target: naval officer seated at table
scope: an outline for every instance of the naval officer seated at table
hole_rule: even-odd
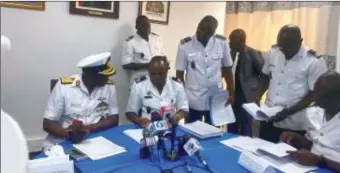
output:
[[[110,58],[111,53],[107,52],[105,53],[88,56],[80,61],[77,66],[82,69],[82,74],[76,74],[70,77],[62,78],[58,81],[49,97],[47,105],[45,110],[43,124],[43,129],[49,134],[43,144],[44,151],[60,141],[78,133],[84,132],[89,133],[112,127],[117,126],[119,121],[115,86],[110,77],[114,75],[116,71],[113,67]],[[79,125],[80,121],[80,128],[75,128],[75,121]]]
[[[143,77],[136,81],[132,86],[130,95],[128,103],[126,110],[126,115],[127,119],[134,123],[141,125],[143,127],[148,127],[151,121],[151,114],[154,112],[160,113],[161,106],[172,106],[176,109],[176,113],[174,118],[177,122],[181,119],[186,117],[189,109],[188,104],[188,100],[183,86],[181,82],[175,78],[168,77],[169,63],[165,56],[156,56],[152,58],[148,67],[149,78]]]
[[[323,75],[318,79],[315,85],[315,99],[314,97],[315,105],[325,110],[320,112],[323,117],[319,123],[314,123],[316,127],[309,127],[310,130],[305,137],[293,132],[284,132],[281,136],[281,140],[301,150],[289,152],[291,156],[295,160],[302,165],[317,166],[323,168],[327,168],[339,173],[340,169],[340,96],[340,73],[331,72]],[[318,122],[309,118],[307,122]]]

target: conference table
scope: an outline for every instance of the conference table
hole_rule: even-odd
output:
[[[87,139],[102,136],[111,141],[125,148],[128,151],[123,153],[98,160],[87,159],[74,162],[75,173],[152,173],[161,173],[161,170],[172,169],[173,173],[187,173],[188,171],[185,162],[189,164],[194,173],[209,173],[198,160],[196,157],[192,156],[193,157],[187,156],[183,157],[178,161],[168,161],[162,158],[159,162],[153,161],[153,162],[148,159],[140,159],[139,154],[140,144],[139,144],[131,138],[123,133],[124,130],[131,129],[137,129],[141,127],[131,124],[123,125],[98,132],[93,133],[88,136]],[[231,133],[224,133],[222,136],[203,140],[200,140],[200,143],[204,149],[200,154],[204,157],[214,173],[247,173],[250,172],[237,163],[240,153],[240,152],[221,144],[219,141],[239,136]],[[72,144],[69,140],[65,140],[59,144],[67,151],[72,150]],[[325,169],[320,169],[313,172],[320,173],[332,173],[332,171]],[[187,133],[177,127],[177,137]],[[42,153],[35,158],[47,157]]]

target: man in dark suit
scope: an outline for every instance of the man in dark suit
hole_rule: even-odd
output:
[[[250,115],[242,108],[242,103],[254,102],[259,103],[261,99],[259,87],[260,85],[260,79],[264,62],[261,52],[250,47],[246,45],[246,36],[245,32],[241,29],[236,29],[230,34],[229,38],[232,58],[234,63],[233,67],[233,71],[235,79],[235,103],[233,107],[236,119],[236,122],[228,125],[228,131],[234,133],[238,133],[242,135],[252,136],[252,119]]]

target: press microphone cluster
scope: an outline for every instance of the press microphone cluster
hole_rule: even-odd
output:
[[[148,158],[152,158],[153,154],[153,147],[156,143],[155,138],[150,135],[150,131],[146,128],[144,128],[142,134],[143,132],[143,137],[140,142],[141,146],[140,151],[140,158],[144,159]]]

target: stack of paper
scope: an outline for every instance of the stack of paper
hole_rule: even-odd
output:
[[[225,106],[228,96],[228,92],[226,91],[221,91],[213,94],[209,97],[210,113],[211,120],[212,122],[215,126],[219,126],[227,124],[234,123],[235,121],[235,116],[232,108],[231,105]]]
[[[261,168],[267,168],[266,164],[268,164],[273,167],[281,171],[286,172],[302,173],[317,169],[317,167],[302,166],[296,163],[288,156],[287,151],[295,151],[296,149],[288,144],[282,143],[275,144],[261,139],[255,138],[245,137],[237,137],[221,141],[220,142],[225,145],[241,152],[244,154],[239,162],[243,166],[247,167],[247,169]],[[263,165],[248,165],[251,163],[257,163],[255,164],[263,163]],[[263,161],[259,162],[255,160],[257,159],[267,161],[264,163]]]
[[[224,133],[218,128],[213,126],[206,123],[200,121],[196,121],[196,122],[185,124],[179,124],[180,127],[185,131],[201,139],[211,138],[212,137],[220,136]]]
[[[53,173],[57,172],[70,173],[74,173],[74,170],[73,161],[69,160],[69,156],[67,155],[62,155],[64,156],[48,157],[42,158],[40,159],[30,160],[28,164],[28,172],[31,173]]]
[[[283,107],[279,106],[269,107],[266,105],[261,105],[261,107],[260,107],[255,103],[246,103],[241,106],[254,118],[254,119],[262,121],[274,116],[279,112],[283,110]]]
[[[143,129],[127,129],[129,130],[125,130],[123,133],[128,136],[134,140],[138,143],[140,144],[141,139],[143,139]],[[156,141],[158,141],[158,137],[156,136],[154,137]]]
[[[93,160],[96,160],[115,155],[125,152],[126,152],[126,149],[110,141],[103,137],[95,137],[97,138],[88,139],[79,144],[74,144],[73,146],[80,152],[86,155]]]

